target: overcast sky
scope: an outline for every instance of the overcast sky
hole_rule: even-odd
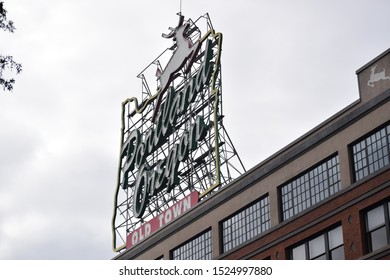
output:
[[[0,54],[12,54],[15,60],[23,64],[23,72],[17,76],[13,93],[0,92],[0,259],[111,259],[114,255],[111,249],[111,221],[120,147],[121,102],[132,96],[140,97],[141,83],[135,76],[164,50],[171,45],[171,41],[162,38],[161,34],[177,24],[180,0],[106,1],[94,0],[4,0],[9,19],[13,20],[17,29],[14,34],[0,33]],[[309,0],[303,1],[281,0],[182,0],[182,14],[193,19],[208,12],[215,29],[224,35],[222,58],[223,104],[226,128],[247,169],[251,168],[354,101],[359,97],[355,71],[390,47],[389,22],[390,0]]]

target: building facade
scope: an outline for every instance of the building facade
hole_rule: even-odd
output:
[[[359,99],[269,158],[256,166],[208,198],[199,202],[192,208],[135,246],[118,254],[115,259],[325,259],[390,259],[390,48],[382,54],[358,70]]]

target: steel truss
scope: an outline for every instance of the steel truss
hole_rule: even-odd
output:
[[[206,122],[207,134],[204,140],[198,143],[198,148],[190,153],[186,161],[180,164],[178,170],[179,184],[168,193],[164,190],[151,199],[141,219],[133,217],[133,192],[138,170],[129,172],[128,181],[128,186],[123,186],[122,170],[124,162],[120,159],[113,220],[113,245],[115,252],[125,249],[127,235],[183,198],[193,191],[199,192],[201,201],[206,199],[244,173],[245,169],[223,124],[222,103],[222,88],[220,55],[221,51],[222,34],[214,32],[209,16],[206,14],[195,21],[187,20],[190,25],[188,36],[194,42],[201,39],[203,35],[209,33],[207,40],[211,40],[213,52],[212,60],[214,71],[212,79],[209,85],[205,85],[196,97],[195,101],[190,104],[188,110],[178,118],[172,133],[160,147],[147,157],[148,164],[152,170],[159,160],[168,157],[168,153],[179,140],[185,131],[189,130],[197,116],[202,116]],[[156,100],[152,101],[140,114],[134,110],[134,104],[128,99],[122,105],[122,145],[134,129],[140,130],[141,135],[145,135],[156,125],[151,121],[156,105]],[[162,53],[137,76],[141,81],[142,89],[142,102],[140,107],[151,98],[157,85],[150,86],[149,81],[156,81],[154,74],[169,57],[174,46]],[[203,43],[190,71],[186,73],[181,72],[171,85],[178,92],[185,87],[198,72],[205,58],[205,43]],[[164,104],[167,95],[161,100]],[[205,30],[201,30],[202,23]]]

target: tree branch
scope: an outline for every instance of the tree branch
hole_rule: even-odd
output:
[[[13,33],[15,29],[13,22],[14,21],[7,20],[7,15],[6,17],[7,12],[4,7],[3,4],[3,2],[0,2],[0,29]]]
[[[21,64],[14,61],[12,56],[6,56],[0,55],[0,86],[2,86],[4,91],[5,90],[11,91],[13,90],[13,86],[16,80],[12,78],[8,79],[3,77],[3,72],[7,69],[13,71],[11,70],[16,70],[16,74],[19,74],[22,70],[22,66]],[[6,16],[7,12],[4,7],[3,2],[0,2],[0,29],[6,31],[13,33],[15,29],[15,28],[12,21],[8,20]]]

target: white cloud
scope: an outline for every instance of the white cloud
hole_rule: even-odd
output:
[[[9,18],[14,20],[17,29],[15,34],[1,33],[1,51],[6,50],[23,64],[23,72],[17,76],[14,93],[0,93],[0,236],[0,259],[83,259],[111,257],[111,220],[119,150],[121,102],[129,97],[139,96],[140,82],[135,76],[171,43],[160,35],[176,24],[179,1],[174,0],[166,1],[75,1],[21,0],[5,2]],[[247,168],[252,167],[358,98],[355,70],[388,48],[390,40],[387,34],[389,1],[369,1],[261,1],[183,0],[183,15],[195,19],[209,11],[214,28],[224,34],[222,58],[222,71],[225,126]]]

